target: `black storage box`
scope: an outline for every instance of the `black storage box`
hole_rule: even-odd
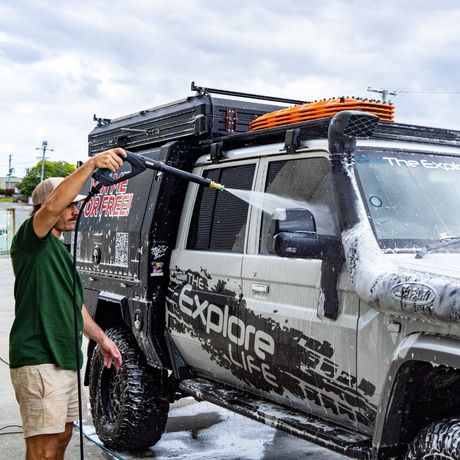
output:
[[[182,139],[199,143],[201,139],[208,139],[214,136],[218,137],[249,131],[249,124],[256,118],[266,113],[281,109],[280,105],[267,104],[245,101],[215,98],[207,94],[189,98],[113,120],[103,119],[94,119],[99,123],[89,135],[89,156],[114,147],[121,147],[133,151],[137,151],[161,145],[170,140]]]

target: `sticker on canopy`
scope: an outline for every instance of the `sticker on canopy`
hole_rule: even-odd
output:
[[[102,187],[100,194],[91,198],[85,207],[84,212],[85,217],[126,217],[129,215],[133,199],[133,193],[126,193],[128,182],[127,180],[114,185]],[[96,182],[92,179],[92,186]],[[116,174],[112,177],[117,178]]]
[[[152,262],[152,266],[153,270],[150,276],[161,276],[163,275],[163,271],[164,263],[160,262]]]
[[[128,232],[116,232],[115,256],[115,261],[114,265],[125,267],[128,267]]]

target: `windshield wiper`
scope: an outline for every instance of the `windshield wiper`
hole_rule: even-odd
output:
[[[439,243],[426,245],[423,249],[417,251],[415,258],[420,259],[424,257],[427,253],[436,251],[436,250],[459,243],[460,241],[460,237],[458,236],[450,236],[452,237],[447,237],[442,240]]]

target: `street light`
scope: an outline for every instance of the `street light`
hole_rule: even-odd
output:
[[[40,182],[42,182],[43,181],[44,171],[45,151],[46,152],[48,144],[48,141],[44,140],[46,141],[42,141],[42,147],[40,148],[36,148],[36,150],[43,150],[42,164],[41,169],[41,177]],[[50,151],[54,151],[54,149],[47,149]],[[48,159],[47,157],[46,159]]]

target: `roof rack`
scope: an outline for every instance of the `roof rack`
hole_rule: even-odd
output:
[[[275,97],[238,92],[198,86],[197,87],[193,81],[191,83],[191,91],[197,91],[197,96],[202,96],[210,93],[230,96],[270,101],[298,105],[302,105],[308,103],[307,101]]]
[[[206,146],[222,142],[222,149],[229,149],[284,142],[287,147],[293,142],[297,143],[302,140],[323,139],[327,138],[329,125],[333,117],[331,116],[326,118],[318,119],[242,133],[237,133],[230,136],[215,137],[201,140],[199,145]],[[421,142],[436,145],[442,145],[460,147],[460,131],[390,122],[381,120],[370,138],[378,140],[389,140],[405,142]]]

